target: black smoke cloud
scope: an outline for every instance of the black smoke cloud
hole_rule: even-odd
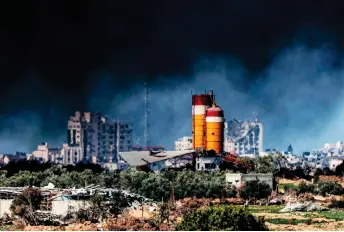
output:
[[[149,80],[152,88],[151,109],[151,143],[164,145],[171,148],[175,139],[190,133],[190,90],[201,91],[212,88],[217,92],[219,104],[224,108],[227,118],[235,117],[245,119],[250,118],[253,111],[257,111],[265,125],[265,147],[274,146],[284,147],[291,143],[300,150],[319,146],[326,141],[339,140],[341,136],[337,130],[336,120],[340,115],[340,59],[336,51],[341,52],[344,43],[342,1],[324,1],[226,0],[210,1],[206,0],[192,1],[173,0],[159,1],[119,1],[57,0],[43,1],[38,0],[26,2],[2,1],[0,8],[0,75],[1,79],[0,118],[1,152],[12,152],[16,150],[32,151],[40,141],[48,141],[57,146],[66,136],[66,124],[69,117],[77,110],[83,111],[96,110],[125,119],[132,119],[137,128],[136,135],[142,135],[143,95],[142,82]],[[328,50],[321,45],[329,41],[334,46]]]
[[[149,132],[151,144],[165,146],[169,149],[173,149],[174,141],[182,136],[191,136],[191,93],[200,93],[206,90],[215,90],[217,104],[224,109],[226,119],[236,118],[242,120],[251,120],[253,112],[258,112],[260,120],[264,123],[264,148],[271,148],[286,149],[290,143],[299,152],[322,147],[324,143],[343,140],[344,127],[342,122],[344,117],[343,90],[344,79],[340,56],[326,46],[316,49],[301,45],[297,45],[282,51],[264,71],[254,77],[235,57],[203,57],[194,63],[191,76],[161,76],[154,81],[150,81],[150,128]],[[3,117],[1,121],[6,122],[6,128],[0,134],[1,141],[0,146],[6,151],[20,150],[31,151],[38,142],[47,141],[55,145],[65,141],[65,128],[69,115],[65,112],[61,118],[62,113],[50,109],[49,124],[36,112],[25,111],[7,118]],[[106,73],[95,73],[96,83],[87,100],[89,110],[101,112],[111,117],[126,121],[132,121],[135,126],[135,142],[139,137],[141,145],[144,125],[144,92],[143,81],[139,81],[130,89],[118,91],[111,81],[116,78]],[[46,130],[60,124],[60,130]],[[256,81],[246,82],[253,79]]]
[[[174,141],[182,136],[191,136],[191,93],[202,92],[206,89],[215,91],[217,102],[224,110],[226,119],[236,118],[243,120],[252,119],[252,112],[258,112],[260,120],[264,123],[264,148],[271,148],[286,149],[289,144],[293,145],[295,150],[299,152],[322,147],[324,143],[343,140],[344,136],[343,129],[344,106],[343,101],[343,72],[341,66],[337,64],[338,56],[325,46],[317,49],[311,49],[301,45],[296,45],[288,49],[283,50],[266,69],[257,77],[255,82],[245,82],[244,80],[253,79],[243,65],[234,59],[226,58],[203,58],[196,62],[191,76],[172,78],[162,77],[151,84],[150,113],[150,139],[153,145],[163,145],[170,149],[174,146]],[[95,91],[90,99],[90,108],[127,120],[135,122],[137,136],[141,136],[143,132],[144,118],[144,94],[143,83],[139,83],[124,95],[114,93],[104,79]]]

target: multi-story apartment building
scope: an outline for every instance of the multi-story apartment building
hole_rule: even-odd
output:
[[[263,125],[259,120],[253,121],[239,121],[234,119],[227,122],[225,122],[225,140],[224,145],[225,151],[230,152],[235,151],[237,155],[252,154],[258,154],[263,152]]]
[[[175,142],[175,150],[178,151],[192,150],[192,137],[185,137],[181,138],[176,141]]]
[[[77,146],[81,147],[83,158],[89,161],[106,162],[117,162],[117,153],[121,151],[130,151],[132,147],[132,139],[133,125],[130,123],[125,123],[117,121],[114,122],[109,120],[106,116],[103,116],[99,113],[85,112],[83,116],[81,116],[80,112],[76,112],[74,117],[73,115],[68,122],[68,146]]]

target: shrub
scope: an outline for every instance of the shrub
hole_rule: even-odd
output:
[[[292,190],[297,191],[298,191],[299,187],[294,184],[290,183],[286,184],[285,185],[284,183],[283,188],[286,193]]]
[[[42,197],[40,190],[35,188],[27,188],[13,200],[12,205],[11,203],[10,209],[13,213],[13,214],[18,216],[23,219],[26,223],[31,224],[37,224],[37,220],[34,212],[40,208],[40,205],[43,198]]]
[[[311,193],[316,194],[317,186],[313,184],[307,184],[307,183],[303,181],[299,184],[298,189],[298,194],[307,193]]]
[[[318,191],[322,196],[326,196],[326,194],[339,195],[341,195],[343,193],[343,189],[341,185],[340,184],[336,182],[326,181],[319,181],[318,186]]]
[[[331,200],[331,204],[328,206],[331,208],[344,208],[344,197],[342,196],[340,200],[333,199]]]
[[[261,182],[258,180],[253,180],[251,181],[247,181],[243,188],[240,191],[240,197],[244,199],[248,199],[253,198],[257,199],[266,198],[271,194],[272,190],[270,186],[266,183],[265,182]]]
[[[198,230],[203,231],[219,231],[223,230],[230,231],[266,231],[267,229],[264,224],[264,220],[261,218],[256,219],[252,214],[245,210],[241,208],[228,206],[221,206],[219,207],[208,207],[203,210],[199,209],[184,216],[181,223],[177,225],[176,230],[181,231],[194,231]]]

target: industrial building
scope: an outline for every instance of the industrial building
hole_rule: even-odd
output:
[[[139,151],[123,152],[119,152],[119,164],[121,164],[122,170],[125,165],[135,167],[140,170],[145,168],[147,166],[151,171],[158,172],[170,168],[178,168],[184,166],[188,163],[192,162],[192,159],[190,159],[190,155],[192,155],[194,151],[163,151],[159,152],[147,151]]]
[[[257,118],[253,121],[241,121],[234,119],[225,123],[225,151],[230,152],[234,151],[237,155],[254,154],[259,155],[259,153],[263,152],[263,125]]]
[[[68,122],[68,146],[79,146],[82,150],[83,158],[89,161],[104,162],[117,162],[117,153],[120,151],[130,151],[132,148],[132,139],[133,125],[130,123],[115,121],[111,121],[105,116],[103,116],[99,113],[85,112],[83,116],[77,111],[74,116],[72,116]]]
[[[224,113],[222,109],[216,105],[215,98],[213,91],[210,91],[206,94],[200,94],[192,95],[192,137],[193,149],[197,151],[208,151],[213,150],[217,154],[223,154],[224,136]]]

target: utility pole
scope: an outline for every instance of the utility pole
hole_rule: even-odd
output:
[[[143,145],[144,147],[148,147],[149,145],[149,136],[148,132],[149,128],[149,119],[148,121],[149,115],[149,110],[150,112],[149,105],[149,97],[150,93],[148,83],[144,83],[145,88],[144,103],[145,112],[144,113],[144,140]]]

